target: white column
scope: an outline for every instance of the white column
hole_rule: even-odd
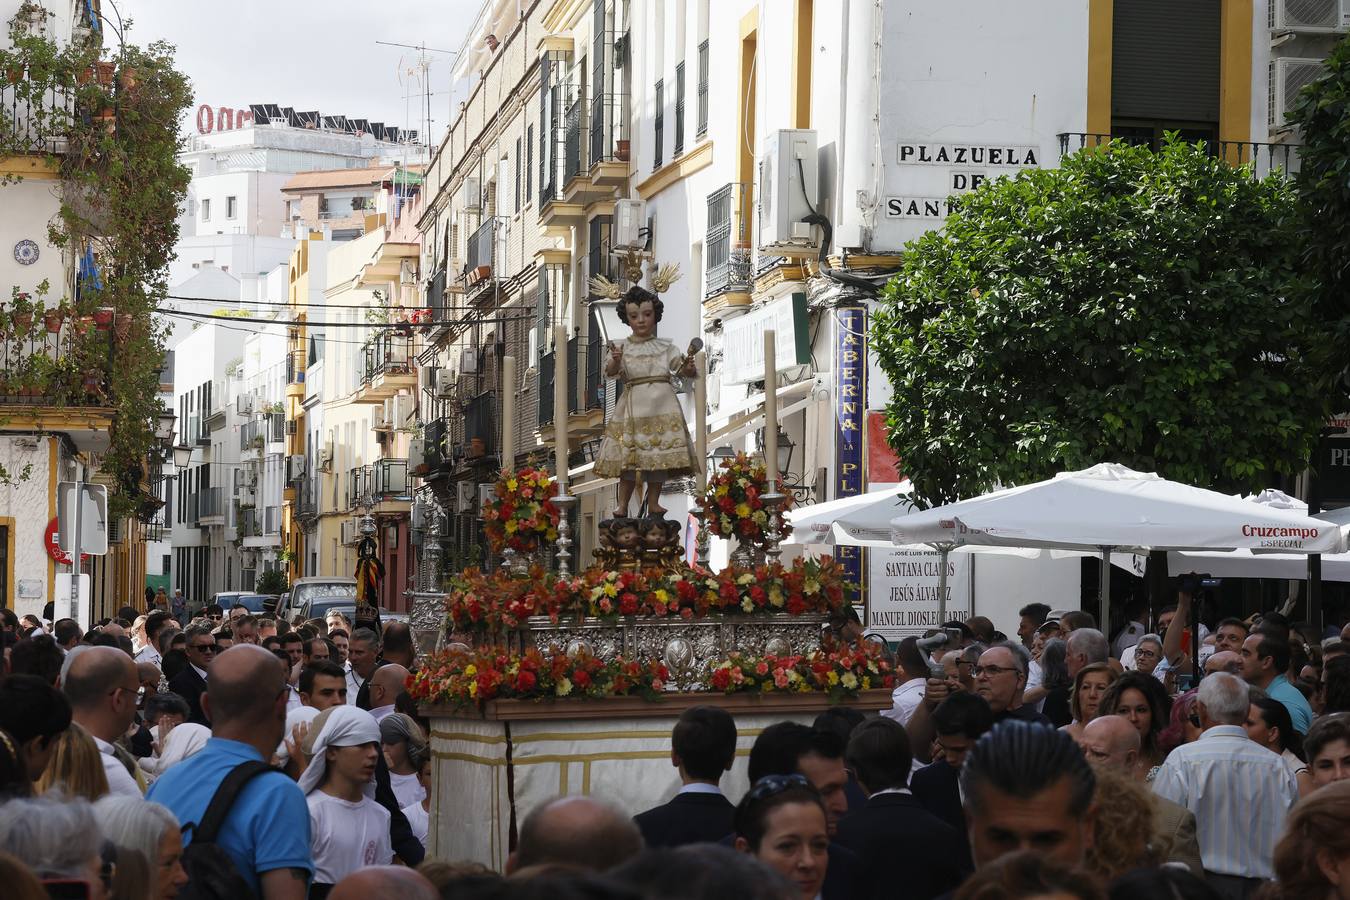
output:
[[[776,390],[777,386],[776,365],[776,331],[772,329],[765,329],[764,336],[765,391],[764,408],[764,451],[769,493],[776,493],[776,486],[778,478],[777,463],[777,454],[778,442],[777,437],[778,423]]]
[[[554,421],[556,477],[562,494],[567,494],[568,452],[568,425],[569,405],[567,401],[569,387],[568,380],[567,355],[568,343],[566,326],[558,325],[553,328],[554,346]]]
[[[515,442],[515,393],[516,361],[514,356],[508,355],[502,359],[502,397],[501,448],[500,457],[502,468],[509,471],[514,470]]]

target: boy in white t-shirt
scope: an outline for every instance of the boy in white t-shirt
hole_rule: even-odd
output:
[[[390,813],[374,800],[374,777],[378,755],[381,751],[379,727],[370,713],[350,705],[338,705],[323,712],[311,723],[306,750],[310,760],[298,783],[305,793],[310,814],[311,840],[315,872],[310,897],[322,897],[347,875],[366,866],[390,865],[394,856],[389,835]]]
[[[429,751],[424,750],[419,759],[420,765],[417,778],[423,793],[422,800],[402,808],[402,812],[407,819],[414,836],[426,847],[429,830],[429,809],[431,797],[432,759]]]

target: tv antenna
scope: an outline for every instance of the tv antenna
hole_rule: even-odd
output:
[[[404,75],[418,79],[421,83],[423,99],[423,139],[429,151],[432,147],[431,126],[432,128],[431,102],[432,92],[430,82],[431,59],[429,55],[434,53],[457,56],[458,51],[427,47],[424,42],[418,45],[376,40],[377,45],[405,48],[418,51],[416,62],[405,70],[400,62],[400,82]],[[411,94],[405,94],[405,103],[409,98]]]

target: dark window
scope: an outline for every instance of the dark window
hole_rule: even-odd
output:
[[[675,131],[673,156],[678,156],[683,152],[684,142],[685,98],[685,64],[682,60],[676,67]]]
[[[698,47],[697,126],[697,134],[700,138],[706,133],[708,125],[708,97],[709,75],[709,41],[705,39]]]
[[[515,146],[514,171],[514,179],[513,183],[514,191],[514,211],[519,212],[522,206],[522,189],[523,185],[522,180],[522,140],[517,138]]]
[[[655,115],[654,138],[654,159],[653,168],[660,168],[663,161],[664,100],[664,87],[663,80],[658,80],[655,85]]]
[[[527,128],[527,133],[525,143],[525,153],[524,176],[525,180],[524,191],[525,202],[528,203],[532,192],[533,155],[534,151],[534,127],[532,123]]]
[[[1115,5],[1113,15],[1111,103],[1113,131],[1121,136],[1142,140],[1158,139],[1164,131],[1177,130],[1190,140],[1217,137],[1220,97],[1220,42],[1221,0],[1188,0],[1182,4],[1171,0],[1133,0]]]

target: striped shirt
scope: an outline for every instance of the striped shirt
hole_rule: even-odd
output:
[[[1196,816],[1202,861],[1206,872],[1248,878],[1273,879],[1272,856],[1289,810],[1298,799],[1297,781],[1281,757],[1251,740],[1242,726],[1220,725],[1207,729],[1197,742],[1177,747],[1166,759],[1152,782],[1156,794],[1188,808]]]

